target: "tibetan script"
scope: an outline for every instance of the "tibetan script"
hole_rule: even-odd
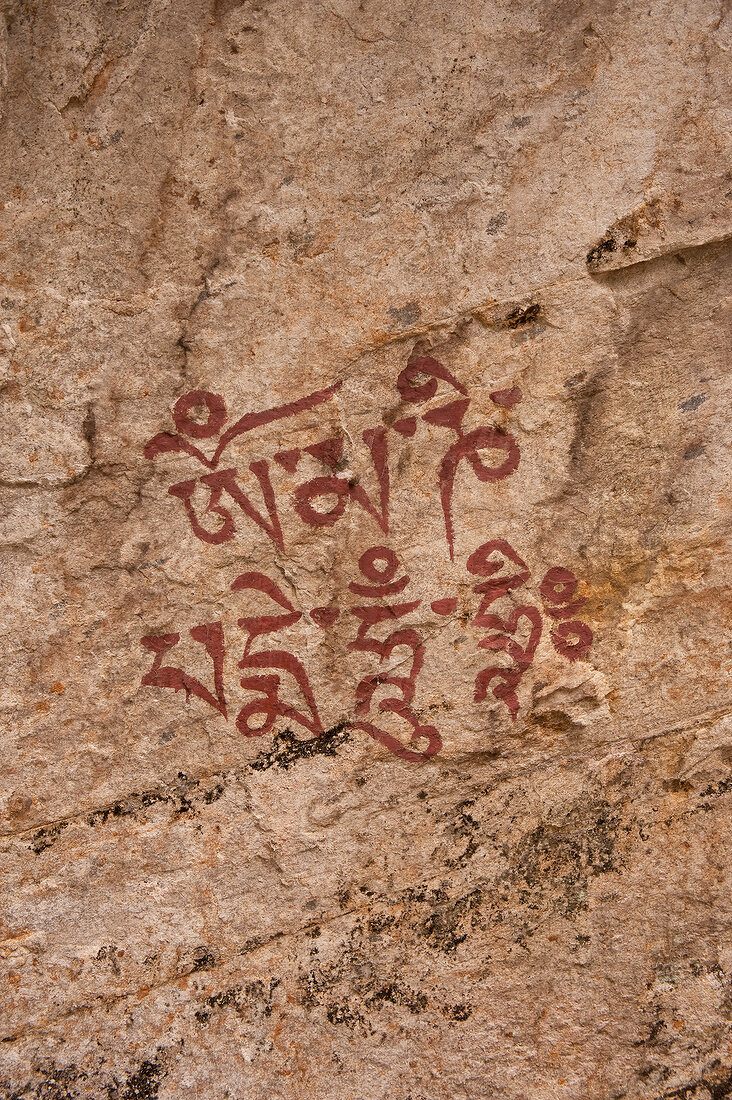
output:
[[[341,598],[319,606],[297,607],[274,574],[252,569],[242,571],[230,585],[230,598],[238,619],[234,634],[219,619],[186,628],[211,667],[207,684],[174,662],[183,631],[143,635],[141,643],[153,659],[141,682],[146,686],[181,690],[209,706],[246,737],[263,737],[281,724],[294,725],[313,738],[323,734],[324,726],[307,659],[288,638],[288,632],[305,618],[325,633],[340,625],[345,669],[356,657],[351,710],[344,724],[369,736],[406,761],[425,761],[442,749],[440,730],[420,715],[419,685],[434,626],[459,611],[475,630],[486,664],[474,675],[473,701],[480,704],[490,696],[516,720],[520,707],[518,689],[533,660],[544,631],[559,656],[573,662],[586,657],[594,636],[579,616],[584,602],[576,575],[560,565],[545,570],[533,598],[526,590],[533,572],[513,545],[495,530],[460,562],[456,560],[455,484],[459,475],[475,479],[487,492],[518,470],[522,451],[505,421],[523,396],[518,386],[489,393],[500,422],[473,422],[470,395],[455,375],[434,357],[412,358],[396,378],[395,407],[360,432],[368,476],[353,476],[349,454],[350,437],[330,429],[303,447],[278,448],[278,426],[329,405],[338,397],[339,382],[293,401],[231,419],[222,396],[198,389],[181,396],[171,412],[175,430],[157,433],[145,446],[145,458],[177,454],[191,466],[190,475],[168,486],[168,494],[179,501],[193,536],[206,546],[247,539],[247,529],[263,532],[279,559],[289,550],[282,508],[313,533],[337,526],[354,507],[373,529],[373,542],[354,562]],[[429,600],[410,592],[412,582],[390,541],[392,488],[399,471],[392,442],[417,437],[420,420],[444,435],[444,444],[426,474],[438,498],[446,556],[455,570],[455,591],[434,591]],[[230,446],[265,427],[270,449],[245,455],[248,478],[232,461]],[[234,651],[247,701],[231,714],[224,672],[225,654]]]

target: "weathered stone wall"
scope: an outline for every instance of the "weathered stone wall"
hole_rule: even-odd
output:
[[[728,3],[614,0],[329,0],[4,0],[3,14],[0,524],[3,599],[1,1016],[0,1094],[9,1100],[301,1100],[721,1100],[732,1095],[730,839],[729,519],[730,75],[732,16]]]

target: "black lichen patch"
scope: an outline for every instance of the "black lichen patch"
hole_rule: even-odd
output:
[[[97,953],[96,957],[97,961],[106,962],[110,965],[114,973],[119,975],[121,970],[117,956],[117,947],[113,944],[108,944],[101,947]]]
[[[588,267],[591,271],[623,264],[621,263],[633,260],[632,251],[637,248],[639,237],[660,228],[663,220],[663,207],[660,199],[656,197],[650,199],[620,219],[606,231],[597,243],[589,249],[586,259]],[[607,260],[612,258],[615,262],[608,264]],[[620,253],[620,264],[615,258]]]
[[[453,1021],[467,1020],[473,1008],[465,1003],[445,1007],[433,1003],[431,990],[414,984],[414,972],[387,962],[396,934],[401,941],[408,935],[421,937],[428,947],[451,955],[468,934],[474,916],[478,916],[482,899],[481,891],[476,889],[451,902],[442,888],[436,890],[426,886],[418,890],[406,890],[399,893],[398,900],[383,898],[373,904],[397,909],[398,914],[372,910],[365,923],[357,920],[337,954],[328,961],[312,961],[298,976],[298,1000],[306,1011],[321,1010],[332,1024],[373,1035],[379,1033],[387,1016],[403,1032],[408,1032],[414,1018],[426,1013],[436,1016],[440,1013]],[[385,954],[373,942],[383,933]]]
[[[306,1010],[322,1008],[331,1023],[352,1029],[361,1028],[365,1034],[373,1034],[378,1016],[390,1007],[402,1019],[419,1014],[428,1009],[429,1001],[427,995],[404,980],[404,975],[392,970],[380,973],[377,962],[380,953],[373,948],[373,933],[369,934],[359,922],[351,932],[348,942],[330,962],[316,964],[313,968],[301,973],[298,981],[300,1002]]]
[[[204,1007],[195,1011],[195,1018],[200,1024],[204,1024],[208,1023],[214,1009],[222,1009],[227,1007],[234,1006],[238,1011],[241,1007],[240,1002],[241,987],[237,986],[213,994],[207,998]]]
[[[365,1027],[365,1020],[361,1013],[354,1009],[346,1002],[337,1002],[328,1005],[326,1011],[327,1018],[333,1025],[344,1025],[353,1030],[358,1026]]]
[[[342,722],[317,737],[305,740],[299,740],[289,728],[275,735],[272,748],[258,756],[249,766],[253,771],[263,771],[272,767],[288,769],[299,760],[322,756],[334,757],[338,749],[350,739],[350,731],[346,722]]]
[[[351,888],[345,885],[341,885],[338,889],[336,896],[339,906],[343,910],[347,909],[351,902]]]
[[[85,819],[90,826],[105,824],[110,820],[136,815],[145,810],[156,805],[169,805],[176,816],[196,813],[195,804],[201,802],[208,804],[220,798],[225,788],[218,778],[210,788],[203,788],[199,779],[189,777],[183,772],[179,772],[175,780],[166,787],[161,787],[140,792],[133,792],[122,799],[117,800],[109,806],[90,812]]]
[[[541,302],[530,302],[526,304],[521,304],[517,302],[509,303],[504,302],[498,306],[477,310],[475,316],[489,329],[503,331],[526,330],[541,319]],[[532,334],[543,330],[543,325],[535,330],[531,330]]]
[[[400,894],[400,898],[405,904],[425,903],[429,906],[433,906],[449,902],[449,896],[448,892],[443,886],[435,887],[424,885],[419,885],[407,888]]]
[[[633,1047],[638,1047],[651,1046],[655,1044],[662,1032],[667,1026],[665,1021],[660,1017],[658,1007],[656,1010],[656,1017],[650,1028],[647,1036],[633,1043]]]
[[[370,934],[377,936],[394,925],[395,917],[389,914],[378,914],[367,921],[367,928]]]
[[[163,1071],[156,1061],[150,1060],[144,1060],[136,1072],[129,1077],[123,1085],[114,1084],[107,1086],[108,1100],[156,1100],[159,1089]]]
[[[204,793],[203,798],[204,803],[210,804],[219,799],[224,794],[224,787],[222,783],[218,782],[210,789]]]
[[[454,1005],[447,1005],[442,1007],[441,1012],[447,1019],[460,1022],[467,1020],[472,1015],[473,1007],[467,1004],[458,1004]]]
[[[477,928],[481,930],[500,924],[515,941],[524,944],[548,914],[557,914],[571,920],[587,907],[586,894],[591,877],[619,871],[619,856],[616,849],[620,820],[603,800],[578,805],[561,826],[541,823],[505,850],[507,867],[494,882],[476,884],[457,895],[446,887],[412,887],[399,894],[398,918],[393,916],[393,901],[390,905],[390,932],[409,928],[411,935],[420,937],[431,949],[453,956]],[[454,831],[469,840],[460,857],[444,861],[447,867],[466,867],[477,842],[479,824],[472,810],[472,799],[459,805],[452,822]],[[367,927],[378,931],[378,910],[371,913]]]
[[[386,1003],[407,1007],[412,1014],[419,1014],[427,1008],[428,1000],[425,994],[417,992],[402,983],[392,981],[379,988],[369,996],[366,1003],[370,1006],[380,1007]]]
[[[199,947],[194,953],[189,973],[193,973],[205,970],[209,970],[215,968],[217,961],[215,955],[210,950],[205,947]]]
[[[425,939],[430,947],[448,954],[453,954],[459,945],[466,940],[470,930],[477,922],[484,895],[480,888],[476,888],[460,898],[437,907],[422,922],[417,930]]]
[[[299,982],[301,1003],[308,1008],[316,1007],[325,1003],[331,992],[348,972],[349,968],[349,959],[345,951],[343,957],[335,963],[325,967],[319,966],[301,977]]]
[[[702,811],[708,811],[714,808],[712,800],[720,797],[732,791],[732,777],[728,777],[724,779],[709,785],[700,793],[700,802],[693,812]]]
[[[475,803],[475,799],[470,799],[459,804],[455,810],[455,816],[451,824],[451,829],[456,837],[464,839],[465,844],[462,850],[457,855],[444,859],[445,866],[452,869],[464,866],[479,849],[478,835],[480,824],[468,811]]]
[[[87,1074],[78,1070],[76,1066],[59,1067],[51,1063],[38,1068],[39,1079],[28,1083],[13,1091],[11,1086],[6,1081],[0,1081],[1,1096],[9,1100],[75,1100],[80,1094],[75,1087],[87,1078]]]
[[[273,995],[276,988],[281,984],[279,978],[271,978],[268,983],[258,980],[221,990],[207,997],[202,1007],[195,1012],[195,1018],[199,1024],[207,1024],[214,1012],[231,1009],[240,1017],[251,1023],[259,1019],[269,1017],[273,1009]]]
[[[244,991],[248,998],[262,1005],[262,1015],[269,1016],[272,1010],[271,1004],[274,991],[281,983],[279,978],[271,978],[267,984],[260,980],[249,982],[244,985]]]
[[[732,1093],[732,1066],[724,1064],[717,1058],[704,1072],[700,1078],[688,1084],[663,1093],[660,1100],[699,1100],[703,1097],[707,1100],[728,1100]]]
[[[36,831],[33,835],[29,849],[39,855],[44,851],[53,846],[60,834],[67,826],[67,822],[63,821],[53,825],[43,827]]]
[[[34,1079],[17,1088],[0,1079],[0,1094],[4,1100],[79,1100],[83,1097],[93,1100],[157,1100],[160,1084],[165,1072],[156,1058],[143,1060],[138,1068],[121,1083],[114,1075],[109,1083],[94,1085],[86,1072],[80,1070],[74,1065],[59,1067],[53,1063],[45,1062],[36,1067]]]
[[[586,258],[587,265],[590,267],[598,267],[608,255],[614,253],[617,249],[619,245],[612,234],[606,233],[588,252]]]
[[[175,816],[189,815],[196,817],[200,807],[210,805],[222,798],[226,791],[225,776],[214,775],[207,786],[198,779],[179,772],[176,778],[166,785],[138,792],[133,792],[107,806],[86,813],[80,819],[92,827],[127,817],[134,817],[155,806],[167,806]],[[333,757],[342,746],[350,740],[351,733],[347,722],[341,722],[314,739],[299,740],[289,728],[275,735],[271,748],[258,756],[240,770],[264,771],[271,767],[288,769],[298,761],[321,756]],[[63,829],[77,818],[72,818],[39,828],[33,835],[29,849],[39,855],[52,846]]]

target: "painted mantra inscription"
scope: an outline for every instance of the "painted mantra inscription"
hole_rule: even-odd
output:
[[[359,577],[348,584],[347,603],[310,608],[309,619],[326,632],[346,613],[355,630],[345,648],[372,657],[374,668],[356,683],[352,716],[344,725],[369,735],[405,761],[423,761],[439,752],[443,742],[437,727],[421,722],[415,706],[419,677],[425,661],[424,621],[420,629],[403,622],[425,602],[409,598],[410,578],[401,568],[397,554],[384,541],[390,530],[389,432],[412,438],[418,430],[417,408],[435,397],[441,382],[460,396],[420,414],[423,421],[451,433],[435,472],[449,557],[455,561],[453,494],[458,470],[465,467],[483,484],[508,479],[520,463],[520,448],[513,435],[492,423],[463,428],[471,401],[465,388],[442,363],[431,357],[412,358],[395,381],[402,402],[415,407],[415,414],[365,429],[361,435],[370,457],[376,491],[370,496],[356,480],[338,474],[344,467],[344,436],[334,434],[306,447],[277,451],[272,460],[293,476],[306,454],[323,467],[323,471],[296,484],[292,493],[293,508],[301,523],[315,531],[338,524],[351,501],[363,510],[378,530],[378,542],[358,558]],[[243,415],[229,426],[226,405],[221,396],[200,389],[183,395],[172,409],[176,432],[159,432],[144,446],[147,459],[177,451],[194,458],[206,472],[171,485],[167,492],[181,501],[193,534],[205,544],[222,544],[235,538],[242,519],[258,526],[281,553],[286,547],[270,460],[257,457],[247,464],[259,485],[261,500],[256,502],[244,491],[235,467],[219,465],[229,444],[254,429],[284,421],[330,402],[340,387],[336,384],[290,403]],[[550,568],[539,584],[540,604],[516,602],[531,573],[526,563],[506,540],[494,537],[469,554],[466,565],[474,598],[470,621],[485,634],[477,645],[490,654],[490,661],[474,678],[474,702],[485,701],[489,691],[516,719],[519,709],[517,688],[532,663],[546,622],[555,651],[572,662],[586,656],[593,634],[577,615],[583,604],[575,575],[562,567]],[[244,737],[260,737],[272,732],[279,718],[298,725],[315,738],[325,732],[308,670],[283,637],[303,617],[279,585],[263,572],[249,571],[238,575],[230,586],[244,613],[237,623],[244,636],[240,686],[253,697],[240,708],[234,722]],[[182,636],[177,632],[141,637],[141,644],[153,654],[153,665],[141,680],[144,685],[181,690],[202,700],[229,721],[223,670],[228,642],[221,620],[194,625],[188,632],[212,663],[210,687],[169,661]],[[459,600],[448,593],[430,600],[430,612],[437,618],[453,615]],[[521,390],[514,388],[489,394],[495,405],[508,411],[522,399]],[[248,597],[269,603],[267,614],[246,614]],[[210,458],[196,444],[204,440],[216,440]],[[401,724],[408,741],[405,745],[393,727]],[[206,421],[192,418],[193,411],[204,409]],[[494,452],[495,463],[486,462],[486,452]],[[206,504],[197,511],[202,489]]]

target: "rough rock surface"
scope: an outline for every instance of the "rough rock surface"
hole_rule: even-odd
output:
[[[0,1093],[6,1100],[300,1100],[721,1100],[732,1095],[731,733],[729,724],[728,383],[732,231],[729,86],[732,8],[715,0],[360,0],[3,0],[0,526],[3,602]]]

